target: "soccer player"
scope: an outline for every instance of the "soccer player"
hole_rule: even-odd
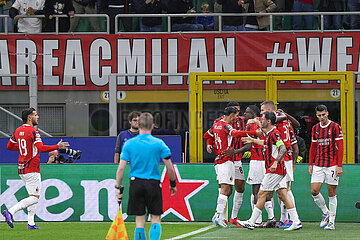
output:
[[[335,220],[337,204],[336,188],[339,182],[339,178],[343,173],[342,167],[343,155],[343,133],[340,125],[330,120],[329,119],[329,113],[325,105],[319,105],[315,108],[316,116],[320,122],[312,127],[312,140],[309,155],[309,168],[308,170],[311,176],[311,193],[316,204],[323,211],[323,217],[319,227],[329,230],[335,230]],[[329,208],[327,208],[324,198],[320,192],[320,190],[324,181],[327,183],[329,200]]]
[[[19,175],[22,180],[29,195],[30,196],[22,200],[9,209],[2,212],[8,224],[12,229],[14,227],[13,220],[13,215],[18,211],[27,208],[28,212],[28,222],[27,229],[41,229],[35,224],[34,219],[36,208],[36,204],[38,203],[40,195],[41,184],[40,165],[39,152],[49,152],[58,149],[63,149],[69,145],[69,143],[60,141],[57,145],[47,146],[49,145],[43,145],[39,132],[33,127],[39,124],[38,123],[39,116],[34,108],[27,108],[22,111],[22,115],[23,125],[17,128],[7,144],[7,150],[19,151],[18,170]]]
[[[238,153],[231,156],[235,156],[234,162],[235,174],[235,191],[233,199],[233,205],[231,215],[230,222],[238,227],[242,227],[238,223],[239,218],[237,218],[238,213],[243,201],[243,195],[245,188],[245,178],[241,160],[243,151]],[[245,118],[242,116],[238,116],[232,124],[231,124],[234,129],[244,131],[245,129]],[[232,147],[236,149],[242,148],[243,144],[242,143],[241,138],[235,138],[232,142]],[[214,137],[210,136],[208,132],[204,133],[204,138],[207,139],[207,145],[214,145]],[[227,107],[234,107],[240,111],[240,105],[237,101],[232,101],[227,104]],[[224,115],[214,120],[214,124],[220,120],[224,118]],[[219,195],[221,192],[221,188],[219,184]],[[223,214],[225,217],[226,213],[226,207]]]
[[[256,144],[245,144],[242,148],[238,149],[231,149],[224,151],[224,154],[232,156],[237,153],[242,153],[248,151],[251,153],[250,160],[248,177],[246,182],[252,186],[251,204],[252,210],[257,202],[257,197],[261,182],[265,175],[265,164],[262,152],[263,150],[263,146]],[[260,111],[258,107],[254,105],[249,105],[246,109],[244,113],[245,119],[247,123],[246,128],[247,131],[256,130],[261,128],[257,125],[260,125],[259,119]],[[265,204],[265,208],[268,213],[268,219],[274,219],[274,213],[272,199],[271,195],[267,195],[267,198]],[[255,222],[255,227],[259,228],[263,227],[262,222],[262,215],[260,214],[258,218]],[[266,136],[262,135],[260,139],[264,140]]]
[[[289,115],[284,113],[284,111],[280,110],[275,112],[275,105],[273,101],[268,100],[261,103],[261,114],[268,112],[273,112],[276,116],[276,127],[280,134],[280,136],[287,150],[287,151],[284,157],[285,164],[286,170],[286,175],[283,180],[286,184],[287,188],[287,192],[290,198],[295,206],[295,201],[294,197],[290,188],[291,181],[293,181],[293,162],[291,142],[290,135],[290,124],[287,119],[288,119],[296,126],[299,124],[297,120]],[[279,203],[281,210],[281,217],[279,223],[276,227],[282,227],[286,224],[287,213],[284,205],[279,198]],[[268,227],[274,227],[276,223],[275,217],[273,220],[269,220],[265,225]],[[292,223],[288,223],[287,227]]]
[[[139,129],[138,120],[141,113],[136,111],[132,111],[128,116],[128,120],[130,125],[130,129],[126,130],[120,132],[117,138],[115,150],[114,159],[114,163],[119,163],[119,160],[122,147],[125,142],[126,141],[138,135],[139,133]]]
[[[262,152],[263,150],[263,146],[254,143],[249,145],[251,146],[251,156],[249,166],[249,171],[247,181],[248,184],[252,185],[251,205],[253,209],[257,202],[258,198],[258,194],[260,187],[260,185],[265,175],[265,164]],[[259,115],[260,115],[260,111],[258,107],[254,105],[249,105],[244,114],[246,119],[248,119],[247,126],[246,130],[250,131],[251,130],[255,130],[261,128],[255,122],[260,120]],[[268,219],[273,222],[274,216],[273,199],[271,195],[266,196],[265,208],[268,214]],[[259,218],[255,222],[255,227],[262,227],[262,215],[260,214]],[[257,139],[266,140],[264,135]]]
[[[135,240],[145,240],[145,226],[146,218],[145,219],[146,208],[151,217],[151,226],[149,234],[151,240],[160,239],[161,233],[161,221],[160,217],[163,212],[161,183],[160,182],[159,159],[162,159],[169,175],[170,183],[170,191],[172,196],[177,192],[175,172],[170,158],[171,154],[169,147],[160,139],[152,136],[151,132],[154,126],[153,121],[153,116],[149,113],[142,113],[139,118],[139,124],[140,134],[125,143],[120,157],[120,161],[116,175],[116,194],[118,202],[121,203],[123,195],[123,188],[121,185],[126,164],[129,162],[131,168],[129,173],[130,183],[128,208],[127,210],[129,215],[136,215],[136,219]]]
[[[265,140],[261,140],[250,137],[244,138],[246,143],[255,143],[264,146],[264,155],[266,170],[265,176],[262,181],[258,195],[258,200],[256,205],[253,210],[251,218],[246,221],[239,221],[240,225],[253,231],[255,222],[264,207],[267,194],[271,193],[275,190],[278,196],[284,203],[290,214],[290,218],[293,222],[291,226],[284,230],[297,230],[302,228],[302,225],[300,221],[295,207],[287,194],[285,181],[282,181],[286,174],[286,171],[284,161],[284,157],[287,151],[286,147],[281,139],[279,131],[275,128],[276,120],[275,112],[265,112],[262,116],[261,123],[262,129],[266,134]]]
[[[216,212],[213,218],[214,224],[223,227],[228,227],[225,220],[225,211],[228,197],[232,194],[232,186],[234,185],[235,173],[234,161],[233,157],[226,156],[222,155],[222,152],[228,149],[232,146],[233,137],[241,137],[246,136],[246,134],[254,135],[257,134],[257,131],[239,131],[233,128],[231,125],[237,118],[239,113],[238,109],[234,107],[226,107],[224,111],[224,117],[215,123],[212,127],[208,132],[209,135],[214,138],[215,144],[215,169],[217,177],[218,182],[221,188],[218,198]],[[212,151],[212,145],[207,145],[207,150],[210,154]]]

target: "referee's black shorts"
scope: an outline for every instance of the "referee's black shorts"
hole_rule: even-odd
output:
[[[148,213],[154,215],[160,215],[163,213],[162,206],[162,194],[161,185],[159,180],[155,180],[149,179],[151,180],[137,178],[133,179],[131,178],[130,180],[129,197],[127,213],[130,215],[145,215],[147,209]]]

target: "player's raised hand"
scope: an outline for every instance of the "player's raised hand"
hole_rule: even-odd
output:
[[[177,188],[175,187],[171,187],[171,185],[169,189],[172,197],[173,196],[176,194],[177,190]]]
[[[308,171],[311,176],[313,171],[313,166],[311,165],[309,165]]]
[[[63,149],[71,145],[67,142],[62,142],[62,138],[58,143],[57,145],[59,146],[59,149]]]

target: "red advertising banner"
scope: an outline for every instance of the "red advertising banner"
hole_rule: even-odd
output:
[[[108,89],[109,73],[174,73],[207,72],[262,71],[272,72],[311,71],[359,71],[360,67],[359,56],[360,32],[346,33],[249,33],[197,34],[144,34],[122,35],[0,35],[0,90],[22,90],[27,89],[27,81],[25,77],[10,77],[5,75],[12,74],[35,73],[39,82],[39,90],[104,90]],[[124,90],[188,89],[187,78],[181,76],[159,77],[132,76],[128,77],[118,76],[117,81],[118,88]],[[311,88],[320,87],[324,88],[339,87],[335,82],[289,82],[281,83],[280,88],[292,88],[296,87]],[[248,88],[263,88],[263,86],[251,86],[247,84],[234,82],[217,82],[206,85],[207,89]]]

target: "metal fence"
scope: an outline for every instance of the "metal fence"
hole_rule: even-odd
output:
[[[166,22],[167,30],[159,33],[163,33],[165,32],[169,33],[173,32],[171,27],[172,23],[171,24],[172,18],[179,17],[194,17],[203,16],[201,17],[213,16],[218,19],[219,23],[219,31],[199,31],[205,33],[214,33],[223,32],[222,27],[223,19],[224,17],[239,16],[245,17],[254,16],[268,16],[270,19],[270,25],[267,31],[257,31],[260,32],[324,32],[330,31],[333,32],[360,31],[360,29],[352,29],[324,30],[324,16],[342,15],[343,17],[357,15],[360,19],[359,12],[284,12],[280,13],[276,12],[272,13],[209,13],[205,14],[203,13],[181,14],[119,14],[115,16],[115,28],[114,32],[117,34],[125,32],[119,30],[119,20],[122,18],[146,18],[150,17],[152,18],[157,17],[162,18],[166,18]],[[308,30],[275,30],[272,23],[275,17],[280,17],[293,16],[314,16],[318,21],[318,29]],[[99,33],[110,33],[110,17],[106,14],[75,14],[74,18],[75,17],[87,18],[91,17],[104,18],[106,19],[106,30]],[[7,15],[0,15],[0,18],[4,18],[4,32],[1,34],[8,34],[8,21],[14,21]],[[65,34],[59,32],[59,18],[69,17],[66,15],[54,15],[56,22],[56,31],[53,33],[60,34]],[[21,18],[45,18],[45,15],[22,15]],[[95,34],[100,32],[72,32],[72,34],[87,34],[91,33]],[[133,34],[142,32],[130,32]],[[45,34],[49,34],[48,32]]]

